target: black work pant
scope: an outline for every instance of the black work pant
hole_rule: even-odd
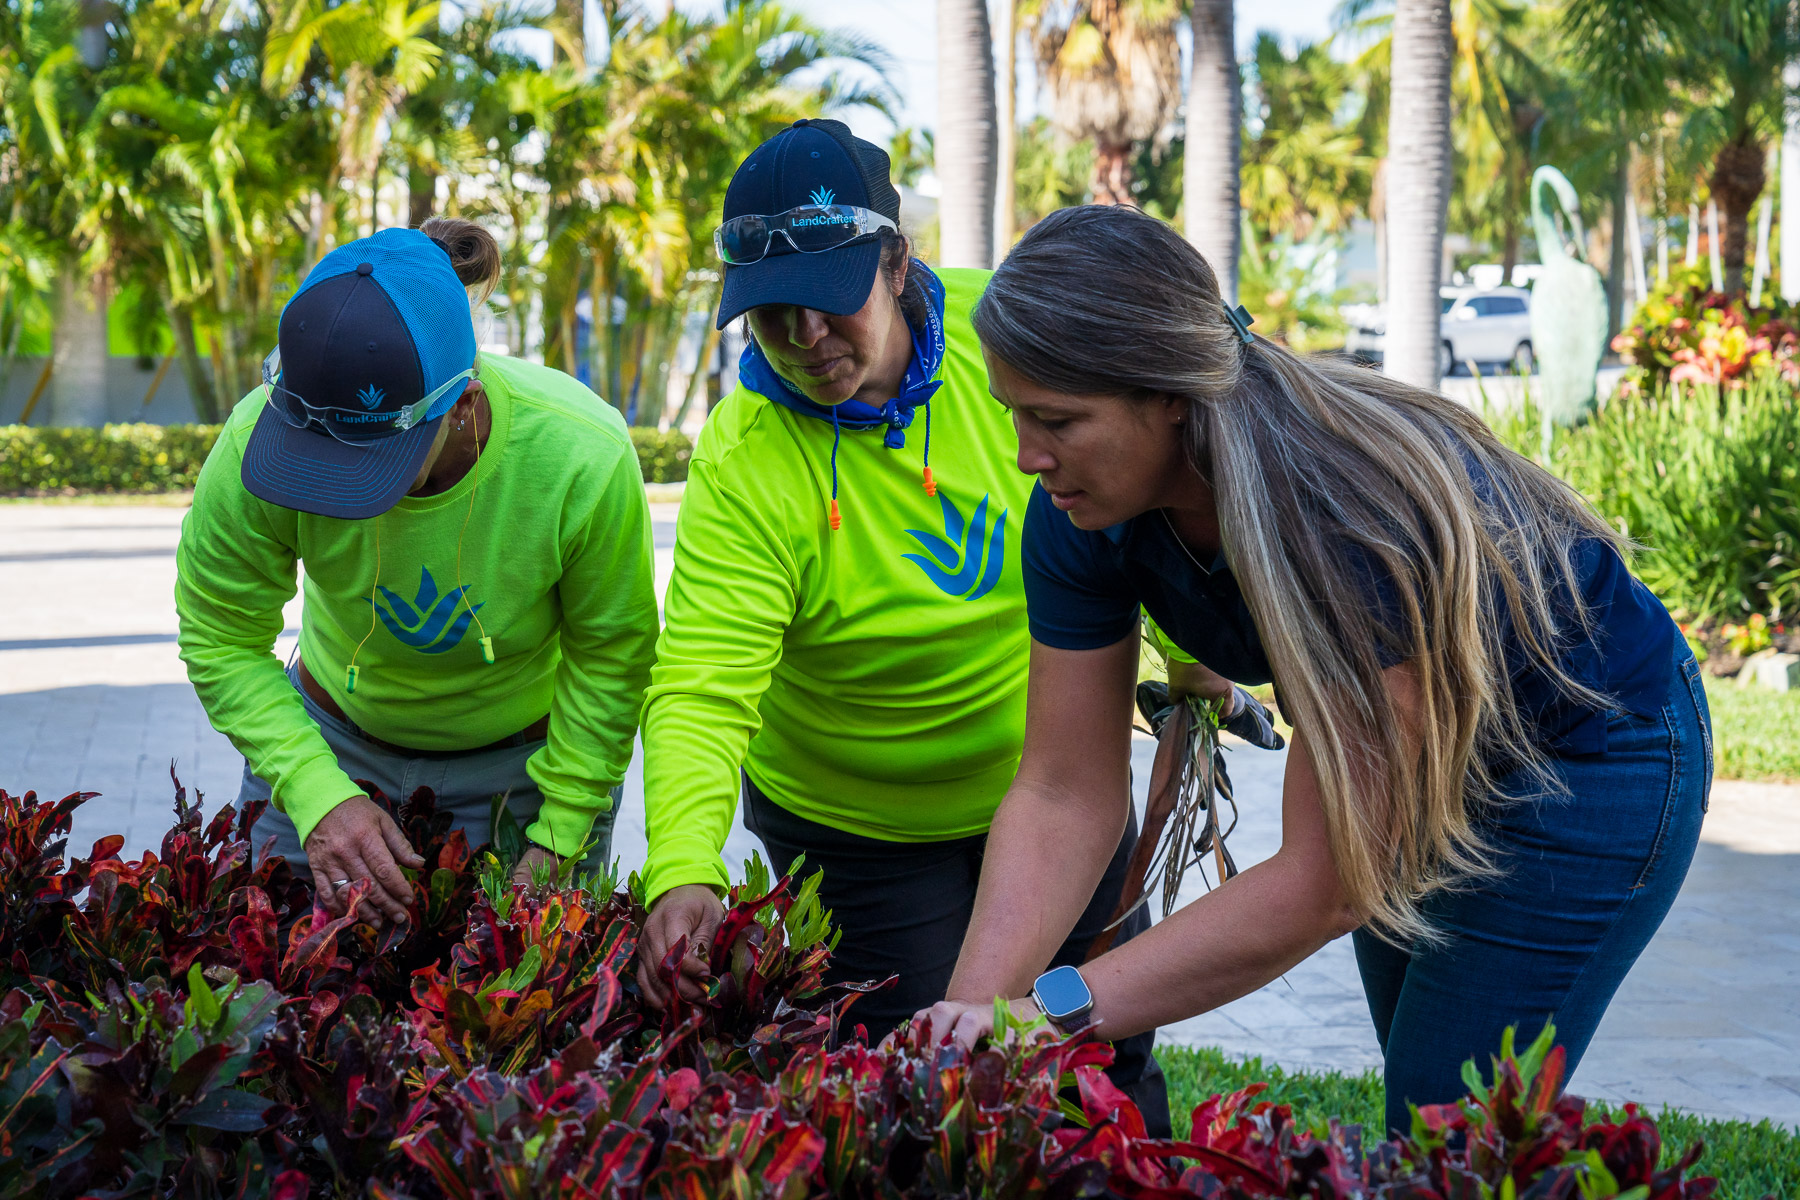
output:
[[[745,825],[762,840],[777,875],[787,874],[797,856],[806,855],[801,874],[824,871],[819,897],[843,933],[827,975],[827,982],[865,982],[898,976],[895,986],[858,998],[850,1010],[851,1025],[864,1025],[873,1044],[921,1010],[944,998],[971,918],[986,844],[986,835],[937,842],[907,843],[868,838],[805,819],[779,806],[745,776]],[[1107,1074],[1141,1109],[1151,1137],[1170,1137],[1170,1117],[1165,1080],[1152,1052],[1153,1032],[1114,1042],[1115,1060]],[[1081,965],[1090,944],[1108,924],[1121,894],[1137,832],[1135,812],[1090,903],[1050,965]],[[1148,906],[1141,906],[1122,926],[1113,944],[1121,944],[1150,926]]]

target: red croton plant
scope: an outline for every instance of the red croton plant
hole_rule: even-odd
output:
[[[873,1049],[846,1022],[860,989],[824,986],[829,924],[812,884],[796,890],[753,863],[712,946],[710,998],[659,1013],[641,1004],[634,969],[641,908],[605,877],[514,887],[492,857],[474,853],[421,791],[394,814],[429,865],[414,874],[410,922],[382,931],[325,913],[279,858],[255,862],[248,836],[258,814],[224,808],[208,823],[177,785],[174,824],[157,852],[124,861],[118,836],[100,840],[86,859],[63,860],[71,813],[87,798],[0,797],[0,1197],[375,1198],[379,1200],[822,1197],[1389,1197],[1422,1200],[1707,1197],[1714,1181],[1687,1176],[1700,1148],[1664,1169],[1655,1124],[1632,1108],[1622,1123],[1587,1121],[1581,1101],[1562,1095],[1563,1056],[1546,1038],[1522,1053],[1506,1050],[1461,1103],[1418,1111],[1410,1136],[1386,1141],[1340,1123],[1309,1129],[1250,1089],[1199,1105],[1185,1141],[1149,1140],[1139,1113],[1102,1073],[1111,1051],[1092,1040],[1047,1040],[1012,1026],[973,1053],[907,1032]],[[671,975],[687,948],[678,945],[662,968]]]

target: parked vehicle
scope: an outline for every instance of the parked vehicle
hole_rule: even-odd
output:
[[[1441,317],[1440,374],[1451,375],[1461,363],[1482,366],[1504,365],[1506,369],[1532,371],[1533,359],[1529,319],[1530,291],[1513,287],[1484,289],[1466,288],[1441,288]],[[1346,339],[1346,352],[1365,360],[1378,361],[1384,351],[1386,314],[1380,306],[1355,305],[1342,310],[1351,327]]]

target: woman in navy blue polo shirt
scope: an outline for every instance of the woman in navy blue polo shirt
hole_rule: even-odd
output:
[[[1040,477],[1025,523],[1024,567],[1033,652],[1023,765],[993,824],[973,921],[946,1002],[921,1016],[967,1040],[988,1028],[997,994],[1072,1026],[1096,1020],[1115,1038],[1216,1008],[1265,984],[1333,939],[1351,931],[1386,1069],[1388,1122],[1405,1128],[1408,1105],[1454,1100],[1465,1059],[1485,1064],[1509,1024],[1527,1040],[1552,1020],[1573,1072],[1617,986],[1665,916],[1689,867],[1711,781],[1711,731],[1696,663],[1665,609],[1625,567],[1620,538],[1573,491],[1499,442],[1480,420],[1446,398],[1349,365],[1304,361],[1249,333],[1247,313],[1225,307],[1206,261],[1166,225],[1128,207],[1062,210],[1031,229],[995,275],[974,314],[995,396],[1013,410],[1022,470]],[[1281,851],[1080,971],[1036,978],[1081,912],[1127,820],[1128,725],[1140,606],[1179,647],[1226,680],[1274,684],[1296,732],[1286,768]]]

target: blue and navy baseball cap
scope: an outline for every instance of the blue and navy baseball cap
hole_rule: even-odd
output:
[[[844,123],[828,119],[802,119],[760,145],[739,167],[727,188],[722,219],[748,215],[776,215],[804,205],[823,202],[854,205],[877,212],[898,224],[900,198],[890,179],[890,156],[878,146],[853,136]],[[823,253],[801,254],[778,238],[762,260],[744,265],[726,265],[717,327],[721,328],[750,309],[769,304],[790,304],[838,315],[858,312],[868,300],[880,259],[880,240],[876,237]]]
[[[391,228],[335,249],[316,265],[282,311],[278,333],[280,377],[246,444],[240,477],[249,493],[279,506],[324,516],[361,520],[388,511],[408,492],[428,456],[442,418],[465,391],[453,384],[475,367],[476,343],[468,294],[445,248],[416,229]],[[443,388],[422,414],[404,412]]]

